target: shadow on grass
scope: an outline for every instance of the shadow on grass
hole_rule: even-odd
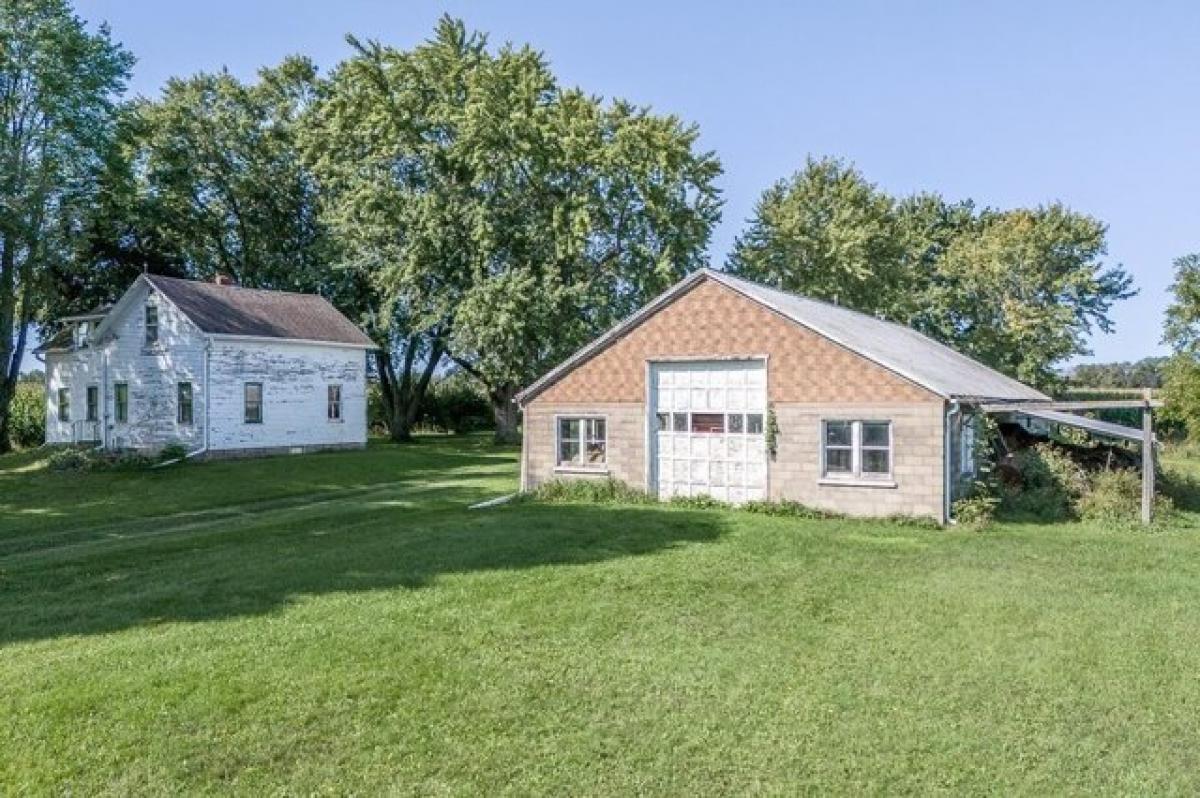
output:
[[[0,563],[0,644],[115,631],[157,623],[210,621],[273,612],[302,597],[339,592],[426,588],[447,575],[587,564],[651,554],[679,546],[717,540],[726,523],[720,513],[645,507],[516,505],[485,511],[449,510],[476,496],[475,491],[451,486],[406,510],[407,497],[364,499],[328,515],[303,511],[229,529],[236,521],[155,538],[88,542],[89,550],[35,552]]]

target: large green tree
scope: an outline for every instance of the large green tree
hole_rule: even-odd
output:
[[[1162,341],[1171,347],[1173,354],[1165,367],[1164,394],[1167,414],[1171,419],[1183,424],[1192,440],[1200,439],[1200,253],[1193,253],[1176,259],[1174,263],[1174,280],[1171,286],[1173,299],[1167,310]]]
[[[514,395],[523,385],[683,274],[699,266],[720,206],[714,181],[721,171],[714,155],[696,150],[696,128],[620,101],[611,103],[559,86],[541,55],[527,48],[488,49],[485,36],[467,31],[461,22],[444,17],[431,40],[409,52],[352,40],[357,54],[334,70],[309,130],[309,154],[321,184],[323,206],[346,266],[366,276],[383,300],[379,319],[398,346],[379,355],[385,393],[400,397],[403,386],[422,387],[444,354],[482,382],[492,400],[499,438],[513,438],[517,423]]]
[[[8,450],[10,407],[30,327],[42,313],[49,292],[47,276],[50,266],[68,257],[82,212],[95,198],[97,179],[112,139],[118,99],[132,66],[132,57],[115,43],[104,25],[92,33],[64,0],[5,0],[0,3],[0,451]]]
[[[1110,308],[1115,301],[1132,296],[1131,279],[1120,266],[1106,265],[1106,227],[1098,220],[1056,204],[1030,209],[978,210],[972,202],[949,203],[933,193],[895,199],[865,180],[857,170],[837,160],[810,160],[802,171],[766,190],[745,233],[737,239],[728,267],[735,273],[908,324],[1014,377],[1047,388],[1059,380],[1054,366],[1073,356],[1087,353],[1087,335],[1095,329],[1111,331]]]

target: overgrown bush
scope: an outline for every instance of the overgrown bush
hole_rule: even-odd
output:
[[[839,517],[837,514],[813,508],[791,500],[772,501],[766,500],[747,501],[738,508],[754,514],[812,519],[830,518]]]
[[[47,462],[50,470],[63,472],[70,471],[82,471],[89,470],[92,466],[94,459],[90,450],[85,450],[73,447],[62,447],[54,450],[50,455]]]
[[[432,382],[426,395],[418,425],[452,433],[461,433],[494,429],[494,419],[490,401],[476,381],[462,371],[436,380]]]
[[[1090,489],[1088,475],[1076,462],[1050,444],[1040,444],[1018,451],[1007,465],[1007,473],[1017,475],[1016,485],[1009,481],[1002,489],[1000,507],[1005,514],[1022,518],[1030,518],[1042,521],[1060,521],[1076,517],[1076,501]]]
[[[57,447],[50,455],[47,462],[49,470],[64,472],[76,472],[110,470],[134,470],[143,469],[155,463],[155,459],[131,450],[115,451],[69,446]]]
[[[982,528],[992,524],[1001,501],[998,497],[982,492],[977,492],[959,499],[954,502],[952,510],[952,516],[960,525],[976,528]]]
[[[554,480],[542,484],[532,492],[532,499],[547,502],[616,503],[646,503],[653,502],[654,498],[644,491],[633,487],[619,480],[611,478],[598,479]]]
[[[1081,519],[1110,523],[1131,523],[1140,521],[1142,478],[1139,472],[1128,469],[1099,472],[1093,476],[1090,489],[1077,501],[1077,509]],[[1152,517],[1159,519],[1169,516],[1174,508],[1171,498],[1159,492],[1155,497]]]
[[[188,448],[181,442],[176,441],[167,444],[159,451],[158,456],[159,461],[164,462],[183,459],[188,455]]]
[[[9,431],[12,444],[17,448],[27,449],[42,445],[45,440],[45,418],[46,410],[44,385],[38,382],[23,380],[17,383],[15,393],[10,406],[10,421]]]

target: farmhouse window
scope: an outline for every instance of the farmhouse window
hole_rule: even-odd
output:
[[[592,468],[602,468],[606,462],[606,420],[601,417],[585,417],[567,418],[558,419],[557,465],[563,467]]]
[[[177,420],[179,424],[186,425],[191,425],[193,422],[193,390],[192,383],[188,382],[180,382],[177,386]]]
[[[117,423],[124,423],[128,421],[128,383],[114,383],[114,418]]]
[[[159,337],[158,315],[157,306],[153,304],[147,304],[145,308],[145,345],[150,346],[157,344]]]
[[[94,422],[98,420],[98,386],[92,385],[88,385],[86,391],[86,420],[90,422]]]
[[[327,392],[327,418],[331,421],[340,421],[342,418],[342,410],[341,385],[329,385]]]
[[[892,472],[892,437],[891,422],[863,420],[828,420],[823,423],[822,442],[823,476],[830,477],[876,479],[889,477]]]
[[[248,424],[255,424],[262,423],[263,417],[263,384],[256,382],[247,382],[244,387],[244,422]]]
[[[58,407],[58,418],[60,422],[70,422],[70,392],[68,388],[60,388],[57,393]]]

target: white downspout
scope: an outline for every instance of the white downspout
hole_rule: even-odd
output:
[[[203,440],[201,448],[187,454],[185,460],[205,454],[209,450],[210,434],[210,362],[212,341],[209,337],[205,342],[203,375],[204,387],[203,391],[204,401],[204,408],[203,417],[204,421],[203,432]]]
[[[944,422],[944,451],[943,508],[944,524],[954,524],[955,522],[951,515],[952,509],[952,489],[953,485],[952,440],[953,421],[961,413],[961,408],[957,400],[951,399],[949,403]]]

